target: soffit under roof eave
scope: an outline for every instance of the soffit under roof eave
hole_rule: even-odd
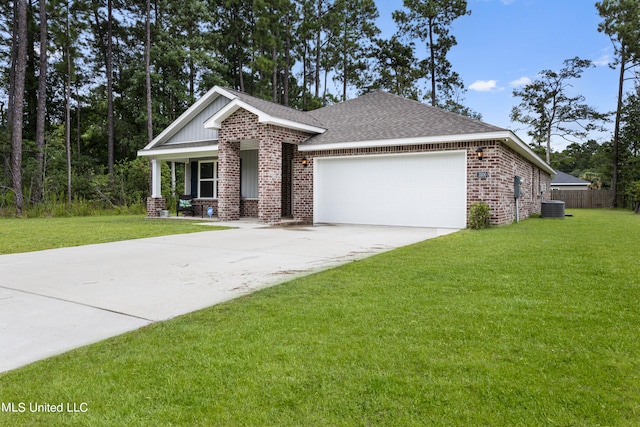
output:
[[[589,182],[585,183],[563,183],[551,182],[551,185],[554,186],[580,186],[585,187],[590,185],[590,183]]]
[[[136,153],[140,157],[148,157],[163,160],[169,160],[186,159],[200,157],[205,157],[218,154],[219,148],[219,144],[211,144],[204,147],[182,147],[154,149],[148,150],[146,149],[140,150]],[[252,139],[250,140],[242,140],[240,143],[240,150],[245,151],[258,150],[260,141]]]
[[[308,144],[303,143],[299,147],[299,151],[318,151],[342,149],[350,149],[375,147],[396,146],[426,144],[444,143],[497,140],[501,139],[505,140],[510,135],[508,131],[492,132],[431,136],[407,138],[390,139],[344,142],[317,144],[312,143]]]
[[[194,157],[200,157],[214,155],[218,154],[218,144],[205,147],[174,148],[168,149],[147,149],[139,150],[136,154],[140,157],[148,157],[162,160],[169,159],[186,159]]]

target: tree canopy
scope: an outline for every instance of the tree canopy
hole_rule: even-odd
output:
[[[564,61],[564,66],[560,71],[546,70],[539,72],[536,80],[528,84],[521,90],[514,90],[513,96],[521,99],[520,105],[512,107],[511,120],[525,124],[529,126],[528,134],[532,137],[534,143],[546,145],[546,161],[550,164],[551,144],[552,137],[557,136],[565,139],[576,138],[585,139],[591,131],[598,129],[598,122],[606,119],[605,115],[599,113],[592,107],[584,103],[586,98],[582,95],[570,96],[568,92],[571,87],[571,80],[580,78],[585,68],[592,67],[591,61],[576,57]]]
[[[403,7],[392,14],[398,30],[389,39],[381,38],[375,21],[379,14],[374,0],[129,0],[68,0],[34,1],[14,0],[0,3],[0,168],[0,210],[20,211],[25,204],[37,205],[48,200],[93,199],[112,205],[144,199],[148,166],[135,153],[188,108],[201,95],[214,85],[226,86],[291,107],[309,110],[373,90],[384,90],[477,118],[481,116],[463,105],[464,83],[447,55],[457,43],[452,22],[471,13],[465,0],[403,0]],[[552,121],[548,110],[533,136],[539,143],[550,130],[561,132],[570,111],[583,119],[576,143],[581,147],[595,123],[595,113],[581,97],[568,95],[567,84],[589,66],[576,58],[558,73],[548,70],[540,74],[541,92],[533,86],[520,93],[532,100],[551,90],[555,79],[559,93]],[[637,166],[637,102],[637,93],[625,100],[622,88],[614,143],[601,145],[598,151],[616,166],[608,175],[601,173],[605,185],[626,187],[628,181],[639,179],[627,170]],[[630,72],[637,63],[640,28],[637,2],[630,0],[604,0],[596,4],[603,20],[599,29],[610,36],[616,48],[623,78],[635,77]],[[543,111],[522,104],[520,119],[539,117]]]

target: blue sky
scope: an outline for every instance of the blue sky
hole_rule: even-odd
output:
[[[587,103],[601,112],[615,111],[617,92],[617,72],[608,66],[614,55],[613,46],[607,35],[597,32],[597,25],[601,20],[594,5],[596,0],[467,0],[471,15],[462,17],[454,21],[452,31],[458,43],[450,52],[448,57],[454,69],[461,75],[466,90],[464,104],[481,114],[485,122],[513,130],[526,142],[530,141],[523,124],[510,122],[509,115],[512,107],[520,102],[512,96],[514,89],[536,78],[536,74],[545,69],[560,70],[564,60],[577,56],[594,61],[596,67],[585,71],[582,78],[573,82],[573,88],[567,93],[572,96],[583,94]],[[392,12],[402,8],[402,0],[376,0],[380,15],[377,23],[382,32],[381,37],[388,38],[396,32],[396,26],[391,17]],[[552,150],[561,151],[568,143],[561,139],[553,141]],[[591,135],[595,139],[602,142],[611,139],[611,132]],[[425,57],[423,44],[416,40],[417,53],[420,59]]]

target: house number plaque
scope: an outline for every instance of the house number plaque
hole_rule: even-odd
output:
[[[485,171],[480,171],[478,172],[477,173],[477,178],[488,178],[489,176],[489,172]]]

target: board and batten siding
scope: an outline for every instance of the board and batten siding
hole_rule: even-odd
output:
[[[207,129],[203,126],[205,122],[227,104],[229,100],[223,96],[220,96],[191,120],[175,134],[169,138],[169,140],[164,144],[176,144],[192,142],[207,141],[214,141],[218,140],[218,130],[211,129]]]
[[[247,199],[256,199],[259,197],[258,188],[258,150],[244,150],[240,152],[241,166],[241,197]]]

